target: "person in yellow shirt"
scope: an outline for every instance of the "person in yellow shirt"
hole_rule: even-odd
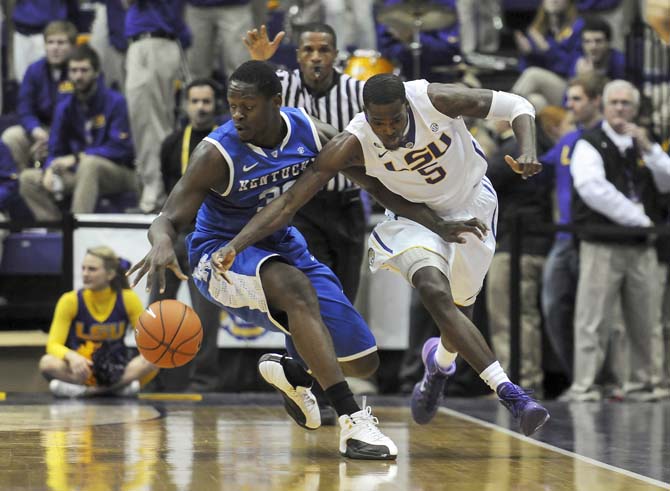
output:
[[[50,330],[45,354],[39,362],[39,370],[49,382],[50,391],[57,397],[80,397],[107,394],[130,396],[137,394],[141,380],[145,382],[157,373],[157,368],[139,355],[131,359],[124,343],[126,328],[135,326],[143,309],[140,298],[129,286],[125,273],[128,263],[117,256],[110,247],[99,246],[87,250],[82,265],[83,288],[64,293],[57,303]]]

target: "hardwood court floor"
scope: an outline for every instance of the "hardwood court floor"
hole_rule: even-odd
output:
[[[324,427],[311,433],[300,428],[287,417],[275,394],[205,396],[201,401],[112,400],[56,401],[47,395],[9,395],[0,405],[0,490],[95,491],[222,491],[373,491],[396,490],[419,491],[579,490],[588,491],[608,490],[627,491],[668,489],[670,453],[670,402],[608,408],[601,404],[570,406],[559,402],[551,407],[552,420],[539,436],[544,442],[536,442],[493,424],[508,425],[507,413],[499,410],[495,400],[450,400],[429,426],[413,424],[404,398],[376,397],[369,399],[384,431],[399,445],[398,462],[351,461],[338,456],[338,432],[335,427]],[[580,457],[570,451],[582,452],[586,457]],[[623,470],[606,463],[619,463]],[[638,465],[645,474],[635,473]],[[605,465],[587,457],[603,460]]]

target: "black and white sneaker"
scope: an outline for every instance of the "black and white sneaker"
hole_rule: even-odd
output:
[[[318,429],[321,425],[321,420],[319,408],[315,397],[312,393],[310,387],[294,386],[287,380],[281,361],[283,356],[271,353],[262,355],[258,363],[258,370],[263,379],[279,391],[284,399],[284,405],[287,412],[301,427],[311,430]]]
[[[354,459],[377,460],[393,460],[397,458],[397,447],[392,440],[382,433],[378,428],[378,420],[371,413],[370,406],[350,415],[343,415],[339,417],[340,429],[341,427],[339,450],[342,455]]]

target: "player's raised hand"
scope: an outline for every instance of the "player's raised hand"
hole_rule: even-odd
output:
[[[451,221],[444,221],[440,226],[439,234],[441,238],[447,242],[465,243],[466,239],[460,235],[466,233],[470,233],[475,235],[482,241],[488,232],[488,228],[482,221],[477,218],[472,218],[467,220]]]
[[[232,266],[233,263],[236,256],[236,250],[228,245],[227,245],[212,254],[211,265],[215,272],[220,274],[230,285],[231,281],[226,273]]]
[[[164,294],[166,282],[165,275],[165,270],[169,269],[181,280],[187,280],[188,276],[183,273],[178,263],[171,241],[158,241],[153,244],[151,249],[144,258],[132,266],[125,275],[129,277],[137,270],[137,274],[131,283],[131,287],[135,287],[144,275],[147,275],[146,291],[149,292],[154,279],[154,275],[158,275],[159,292]]]
[[[541,172],[542,168],[542,164],[535,158],[524,155],[522,155],[515,159],[509,155],[504,156],[505,161],[515,173],[521,175],[523,179],[526,179]]]
[[[275,37],[273,41],[270,41],[268,37],[266,26],[262,25],[259,29],[255,29],[248,31],[243,41],[252,59],[263,61],[270,59],[275,53],[285,35],[285,31],[280,31]]]

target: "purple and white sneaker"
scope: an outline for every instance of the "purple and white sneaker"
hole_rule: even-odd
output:
[[[435,415],[439,406],[446,381],[448,377],[454,374],[456,369],[455,362],[451,364],[449,368],[445,370],[438,366],[434,358],[435,353],[440,342],[440,337],[434,337],[428,339],[424,344],[422,350],[422,358],[425,368],[423,379],[415,385],[412,393],[411,402],[411,410],[414,421],[419,424],[427,424]]]
[[[536,401],[530,397],[528,392],[519,386],[510,382],[506,382],[499,385],[497,389],[497,394],[502,405],[506,407],[511,413],[513,417],[519,420],[521,430],[526,436],[530,436],[542,427],[550,418],[549,411]]]

